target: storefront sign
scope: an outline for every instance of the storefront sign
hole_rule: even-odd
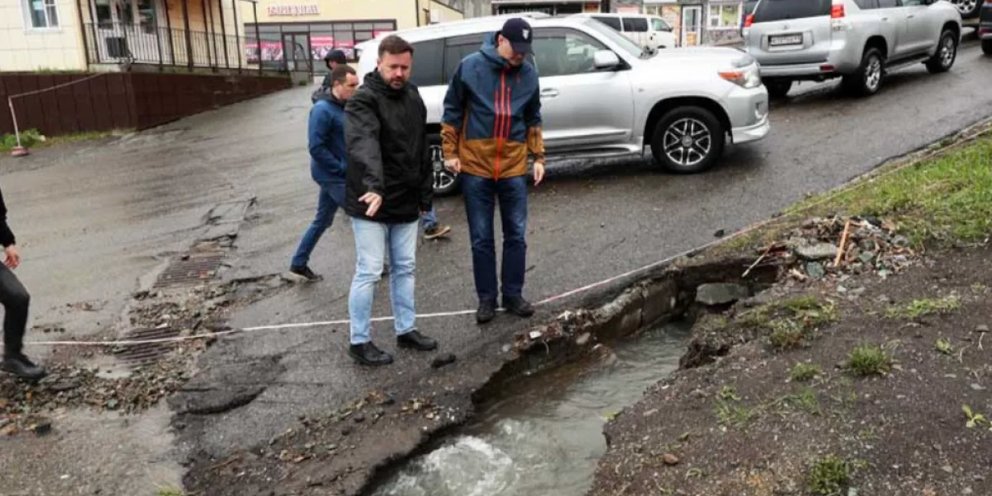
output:
[[[302,16],[312,16],[319,15],[319,8],[317,4],[302,4],[298,5],[272,5],[267,7],[267,12],[269,16],[287,16],[291,17]]]

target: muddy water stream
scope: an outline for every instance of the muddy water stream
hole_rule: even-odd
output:
[[[485,406],[477,421],[429,453],[413,459],[374,491],[374,496],[578,496],[590,489],[597,462],[607,449],[601,428],[609,417],[639,400],[644,390],[677,368],[679,358],[684,351],[689,323],[675,322],[647,331],[638,337],[616,343],[612,353],[599,354],[598,358],[564,367],[529,381],[521,391],[513,391],[500,402]]]

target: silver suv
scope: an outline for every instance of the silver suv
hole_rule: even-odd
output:
[[[616,31],[593,19],[532,16],[529,21],[534,31],[532,63],[540,74],[544,138],[549,160],[618,157],[641,157],[649,146],[657,163],[672,171],[684,173],[703,171],[718,161],[726,143],[742,143],[760,139],[769,132],[767,91],[761,84],[757,66],[752,57],[740,51],[726,48],[668,49],[652,56]],[[435,190],[444,195],[457,189],[457,179],[442,168],[439,132],[447,84],[463,57],[480,49],[484,40],[502,27],[505,17],[473,19],[396,32],[415,47],[412,82],[417,85],[428,109],[428,126],[435,162]],[[375,68],[379,39],[359,44],[359,72],[362,76]]]
[[[761,64],[761,75],[772,97],[784,97],[795,80],[823,80],[843,76],[843,86],[853,94],[868,95],[876,93],[881,86],[885,73],[902,66],[923,62],[932,74],[950,70],[955,60],[961,32],[961,15],[953,4],[940,0],[760,0],[753,13],[746,18],[743,33],[747,50]]]

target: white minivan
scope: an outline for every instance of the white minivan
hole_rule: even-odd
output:
[[[591,13],[589,14],[576,14],[575,16],[595,19],[611,27],[636,43],[653,51],[677,47],[677,40],[672,27],[661,17],[649,15],[633,14]]]

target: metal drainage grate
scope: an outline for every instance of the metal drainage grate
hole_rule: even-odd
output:
[[[124,345],[114,349],[114,354],[127,365],[138,366],[155,362],[171,351],[175,346],[176,342],[164,342],[162,343],[147,343],[131,345]],[[138,329],[128,332],[123,339],[128,341],[137,340],[151,340],[176,337],[180,334],[178,329],[167,327],[163,328]]]
[[[224,252],[211,251],[209,252],[193,252],[174,262],[160,275],[155,285],[157,287],[163,287],[179,285],[193,285],[213,278],[217,273],[223,260]]]

